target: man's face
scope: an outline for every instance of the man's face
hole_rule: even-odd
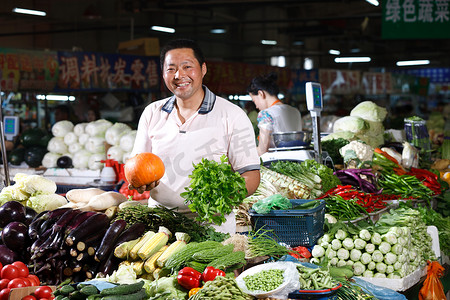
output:
[[[163,69],[163,78],[167,87],[178,99],[187,100],[197,95],[201,95],[203,93],[202,88],[202,80],[207,71],[206,64],[200,65],[194,54],[193,50],[189,48],[172,49],[166,53]]]

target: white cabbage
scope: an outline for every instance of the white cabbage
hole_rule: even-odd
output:
[[[69,144],[68,149],[69,153],[72,153],[73,154],[78,152],[84,148],[81,144],[77,143],[74,143],[70,145]]]
[[[87,169],[88,167],[89,159],[92,154],[88,151],[84,149],[83,149],[73,155],[72,163],[73,163],[74,168],[79,169]]]
[[[111,145],[116,146],[120,145],[120,141],[121,137],[132,130],[127,124],[118,122],[106,130],[105,135],[105,139],[107,143]]]
[[[85,127],[86,127],[88,123],[84,122],[86,123],[79,123],[74,126],[73,132],[78,136],[80,136],[85,133]]]
[[[101,161],[106,159],[106,157],[105,153],[101,152],[99,153],[95,153],[90,156],[88,161],[89,169],[94,170],[100,170],[104,167],[104,163],[101,162]]]
[[[137,130],[133,130],[123,135],[120,139],[120,146],[124,151],[125,152],[131,152],[133,148],[134,144],[136,138]]]
[[[89,134],[92,137],[104,137],[105,135],[106,130],[111,127],[113,123],[107,120],[103,119],[99,119],[99,120],[94,121],[87,124],[85,128],[85,132]]]
[[[74,125],[71,121],[66,120],[62,120],[57,122],[53,125],[51,130],[53,135],[56,137],[63,137],[68,133],[73,131]]]
[[[81,145],[85,146],[85,145],[87,142],[90,136],[88,135],[90,134],[85,133],[81,133],[83,134],[79,135],[78,141]]]
[[[77,143],[78,141],[78,137],[74,132],[70,132],[68,133],[64,136],[64,140],[65,144],[69,146],[74,143]]]
[[[47,152],[44,156],[42,160],[42,165],[46,168],[53,168],[57,167],[57,161],[61,154],[52,152]]]
[[[56,153],[63,153],[68,152],[68,150],[67,146],[64,142],[64,141],[63,137],[58,137],[54,136],[56,137],[52,137],[48,143],[47,148],[48,151]]]
[[[106,151],[105,150],[105,139],[101,137],[95,137],[91,136],[85,145],[85,149],[92,153],[97,153]]]
[[[359,117],[365,120],[377,122],[383,122],[385,119],[387,115],[387,109],[378,105],[371,101],[363,101],[357,105],[351,110],[350,115],[351,116]]]
[[[347,131],[351,132],[355,134],[361,134],[366,132],[369,127],[369,126],[363,119],[359,117],[349,116],[345,116],[335,121],[334,125],[333,126],[333,132],[340,132]]]
[[[126,163],[129,158],[131,157],[131,153],[129,152],[125,152],[122,157],[122,162],[125,163]]]
[[[122,164],[122,160],[124,153],[120,146],[111,146],[107,151],[107,155],[108,159],[112,159],[117,161]]]

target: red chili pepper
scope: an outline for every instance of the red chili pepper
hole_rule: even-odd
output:
[[[221,276],[225,277],[226,274],[225,273],[223,270],[217,269],[211,266],[207,266],[209,267],[206,267],[202,274],[201,279],[205,282],[214,280],[217,276]]]
[[[310,258],[311,256],[311,254],[307,248],[303,246],[297,246],[297,247],[292,248],[293,252],[288,253],[292,256],[297,259],[302,258]]]
[[[185,288],[189,290],[200,286],[200,282],[203,274],[194,269],[190,267],[185,267],[179,271],[177,276],[177,280],[180,285]]]

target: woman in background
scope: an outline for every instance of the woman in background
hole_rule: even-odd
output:
[[[271,134],[275,132],[279,132],[302,131],[302,123],[300,111],[298,109],[286,104],[283,104],[278,97],[279,92],[279,88],[276,82],[277,78],[277,74],[273,73],[255,77],[251,82],[247,90],[252,100],[260,111],[257,118],[259,131],[258,144],[257,151],[260,156],[268,151],[268,149],[274,147],[273,141]]]

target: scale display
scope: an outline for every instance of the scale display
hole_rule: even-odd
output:
[[[313,111],[320,112],[323,108],[323,103],[321,85],[318,83],[311,82],[307,82],[306,85],[306,96],[307,106],[309,111]]]
[[[19,131],[19,118],[15,116],[5,116],[4,119],[4,134],[7,140],[13,140],[14,137],[18,135]]]

